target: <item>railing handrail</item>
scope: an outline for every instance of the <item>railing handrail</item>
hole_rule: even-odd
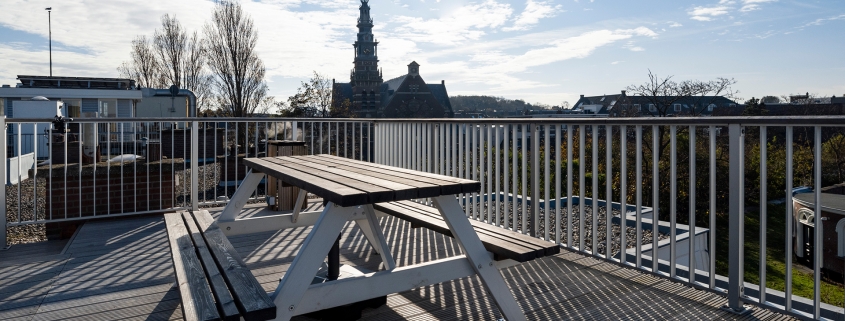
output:
[[[185,117],[176,118],[156,117],[89,118],[75,118],[67,123],[81,123],[88,122],[105,123],[128,122],[277,122],[349,122],[380,123],[462,123],[485,124],[524,124],[528,123],[543,124],[557,124],[562,123],[582,125],[704,125],[727,126],[732,124],[747,125],[792,126],[834,126],[845,125],[845,115],[841,116],[713,116],[691,117],[619,117],[597,118],[469,118],[369,118],[302,118],[250,117],[246,118],[230,117],[199,117],[195,118]],[[39,123],[52,122],[54,118],[6,118],[6,123]]]

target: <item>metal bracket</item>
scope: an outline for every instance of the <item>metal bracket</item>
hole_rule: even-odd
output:
[[[750,314],[753,310],[751,306],[747,305],[743,305],[741,310],[736,310],[732,308],[727,304],[726,304],[719,308],[720,309],[731,313],[738,316],[742,316]]]

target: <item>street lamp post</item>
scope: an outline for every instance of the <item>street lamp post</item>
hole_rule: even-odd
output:
[[[52,77],[52,51],[51,30],[51,7],[48,7],[44,9],[48,11],[48,29],[49,49],[49,69],[50,77]]]

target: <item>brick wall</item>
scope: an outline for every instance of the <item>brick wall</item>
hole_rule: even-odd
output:
[[[148,163],[126,163],[123,167],[116,163],[109,166],[105,163],[82,166],[81,173],[78,165],[68,165],[66,174],[64,166],[55,166],[51,172],[52,177],[47,179],[46,220],[83,217],[104,216],[111,214],[161,210],[173,207],[176,196],[174,190],[178,182],[174,179],[176,171],[184,169],[184,163],[164,161]],[[60,223],[52,223],[48,225],[48,238],[53,238],[66,233],[67,228]],[[49,171],[39,171],[39,175]]]
[[[191,134],[190,129],[177,129],[173,130],[164,130],[161,132],[162,154],[168,158],[190,158]],[[227,154],[224,145],[224,129],[212,129],[200,129],[198,132],[198,151],[200,159],[206,159]]]

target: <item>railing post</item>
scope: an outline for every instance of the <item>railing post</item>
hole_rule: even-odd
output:
[[[539,143],[540,137],[540,127],[536,124],[531,124],[531,133],[532,149],[530,153],[532,160],[531,199],[532,222],[529,231],[531,236],[538,237],[539,223],[540,179],[540,147]]]
[[[730,124],[729,129],[729,216],[729,267],[728,304],[723,308],[733,313],[742,314],[750,312],[742,303],[744,279],[743,257],[744,245],[744,150],[744,128],[739,124]]]
[[[0,130],[2,130],[2,134],[0,134],[0,211],[2,211],[2,215],[0,215],[0,242],[0,249],[5,249],[8,243],[7,238],[7,226],[6,203],[6,179],[7,167],[6,169],[7,161],[7,141],[8,137],[6,127],[6,116],[0,116]]]
[[[198,177],[199,155],[198,147],[199,143],[198,121],[191,121],[191,166],[190,173],[191,177],[190,186],[191,207],[193,211],[198,210]]]

